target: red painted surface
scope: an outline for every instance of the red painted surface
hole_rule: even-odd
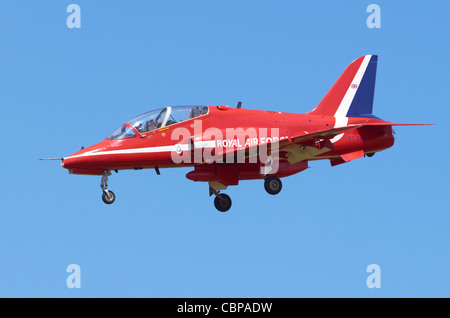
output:
[[[97,144],[79,151],[65,158],[63,164],[66,169],[115,170],[158,167],[163,168],[186,166],[197,166],[194,164],[177,164],[172,161],[171,150],[146,153],[139,153],[141,149],[158,147],[173,146],[177,144],[179,140],[171,140],[171,133],[175,128],[184,127],[194,135],[193,121],[199,119],[193,119],[158,130],[143,134],[136,133],[136,137],[118,140],[111,140],[107,139]],[[334,126],[334,117],[316,116],[305,114],[298,114],[228,108],[226,111],[210,106],[209,113],[201,119],[203,132],[211,127],[219,128],[225,138],[227,128],[255,129],[258,138],[260,139],[259,128],[267,129],[269,137],[271,128],[278,128],[281,141],[279,144],[281,153],[286,145],[295,144],[295,137],[304,136],[319,131],[325,130]],[[362,150],[366,153],[380,151],[391,147],[394,142],[391,126],[386,122],[375,119],[357,118],[349,118],[349,125],[363,125],[357,128],[344,131],[342,137],[336,142],[332,144],[331,150],[311,159],[315,160],[336,158],[343,154]],[[317,141],[320,145],[319,149],[327,145],[326,141],[329,136],[325,138],[314,138],[303,141],[299,145],[317,146]],[[259,164],[236,164],[248,180],[248,171],[259,170]],[[280,166],[280,175],[290,175],[294,168],[281,159]],[[240,147],[224,148],[234,153]],[[363,126],[368,123],[380,123],[380,126]],[[131,153],[114,153],[118,150],[127,150]],[[288,139],[293,140],[292,144]]]
[[[63,167],[69,169],[72,173],[87,174],[98,174],[110,170],[185,167],[194,168],[185,176],[194,181],[218,181],[226,185],[237,185],[240,180],[260,179],[265,177],[262,169],[268,158],[253,155],[268,145],[269,154],[277,161],[277,169],[274,175],[281,178],[300,172],[308,168],[308,160],[329,160],[333,166],[387,149],[394,144],[393,125],[416,125],[393,123],[378,119],[370,114],[366,116],[356,113],[362,109],[372,110],[373,93],[377,56],[366,55],[355,60],[347,68],[314,110],[304,114],[287,113],[236,108],[220,105],[191,109],[190,118],[180,121],[168,116],[183,108],[166,107],[166,116],[159,126],[154,126],[154,120],[145,121],[145,129],[131,121],[122,125],[122,134],[126,130],[129,138],[117,139],[112,137],[92,146],[79,151],[63,159]],[[174,161],[177,156],[189,159],[181,163]],[[241,152],[247,155],[244,161],[237,161]],[[162,109],[155,121],[161,120],[164,113]],[[360,117],[349,117],[345,114],[355,114]],[[208,154],[213,156],[215,161],[209,160]],[[229,131],[234,129],[236,134],[230,135]],[[278,146],[279,154],[275,153]],[[184,134],[178,134],[182,130]]]

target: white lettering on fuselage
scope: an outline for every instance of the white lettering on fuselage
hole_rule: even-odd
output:
[[[232,139],[220,140],[220,139],[215,141],[215,146],[218,147],[231,148],[229,147],[238,148],[252,146],[256,146],[260,144],[263,144],[277,142],[288,138],[286,137],[280,137],[282,138],[274,137],[262,137],[258,138],[247,138],[245,141],[244,145],[242,144],[240,139]]]

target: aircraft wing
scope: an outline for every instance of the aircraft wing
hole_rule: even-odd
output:
[[[310,133],[306,131],[302,134],[280,141],[279,146],[279,150],[280,158],[285,158],[289,163],[294,164],[301,161],[310,159],[327,152],[335,148],[330,140],[340,134],[348,130],[361,127],[364,125],[348,125],[348,126],[333,128],[312,132]]]
[[[364,126],[365,125],[350,125],[348,126],[340,127],[317,131],[310,133],[306,131],[302,134],[292,137],[290,137],[286,140],[280,141],[280,150],[284,144],[288,144],[286,142],[299,144],[319,138],[320,139],[331,139],[344,131],[357,128]]]
[[[306,131],[286,138],[279,141],[278,146],[278,151],[287,153],[287,160],[291,163],[295,163],[305,159],[307,157],[314,157],[330,150],[334,147],[329,140],[348,130],[355,129],[366,126],[402,126],[425,125],[433,125],[431,124],[399,123],[393,123],[386,121],[380,121],[378,122],[352,124],[345,126],[332,128],[310,132]],[[258,148],[262,145],[260,144],[252,146],[248,146],[237,148],[224,148],[220,155],[227,158],[234,157],[235,161],[236,162],[238,152],[244,152],[244,157],[247,158],[258,153]],[[304,151],[300,148],[305,148],[306,146],[308,152],[300,156],[298,153]],[[274,149],[274,142],[265,145],[270,149]]]
[[[333,145],[330,139],[331,139],[347,130],[354,129],[366,126],[406,126],[427,125],[431,125],[433,124],[410,123],[393,123],[386,121],[379,121],[377,122],[370,122],[354,124],[342,127],[335,128],[309,133],[305,131],[305,134],[301,134],[297,136],[288,138],[288,140],[281,141],[279,145],[279,152],[285,152],[287,161],[293,164],[303,160],[306,160],[322,154],[333,149]],[[365,153],[362,152],[354,155],[360,156],[359,157]]]
[[[334,128],[323,130],[317,131],[310,133],[306,131],[302,134],[295,135],[295,136],[280,140],[278,146],[279,151],[289,152],[292,151],[292,146],[297,147],[304,145],[310,145],[314,147],[316,140],[326,140],[331,139],[337,135],[345,131],[350,129],[354,129],[362,126],[363,125],[349,125],[349,126]],[[262,143],[257,145],[248,146],[237,148],[224,148],[221,150],[219,155],[224,157],[230,158],[234,157],[235,161],[233,162],[238,162],[237,159],[238,154],[240,151],[240,158],[247,158],[254,155],[258,155],[258,150]],[[275,146],[276,147],[274,142],[264,144],[269,150],[273,150]]]

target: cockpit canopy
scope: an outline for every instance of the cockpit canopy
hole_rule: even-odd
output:
[[[127,123],[136,129],[140,134],[145,133],[181,122],[208,114],[208,106],[173,106],[155,110],[142,114],[128,121]],[[135,132],[127,125],[123,125],[107,138],[112,140],[130,138],[136,136]]]

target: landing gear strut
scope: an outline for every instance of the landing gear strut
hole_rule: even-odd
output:
[[[101,186],[103,192],[102,195],[102,199],[104,203],[108,204],[112,204],[115,200],[115,195],[112,191],[107,189],[108,185],[108,176],[112,174],[111,173],[109,170],[105,170],[103,173],[101,180],[101,183],[100,188]]]
[[[281,191],[282,187],[282,185],[281,181],[278,177],[274,176],[270,176],[265,178],[264,187],[268,194],[274,195],[278,194]]]

